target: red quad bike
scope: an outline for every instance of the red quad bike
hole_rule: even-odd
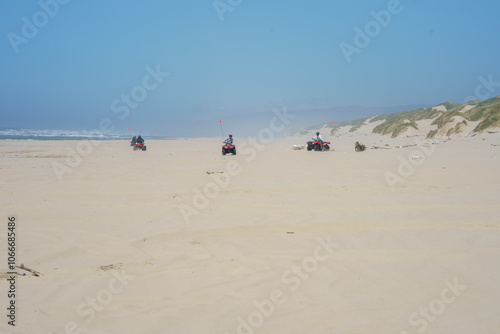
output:
[[[233,153],[231,154],[236,155],[236,150],[235,145],[230,144],[226,144],[222,146],[222,155],[226,155],[228,153]]]
[[[330,149],[330,142],[326,142],[325,140],[322,144],[321,142],[317,140],[312,140],[314,141],[308,141],[307,144],[307,150],[310,151],[314,150],[315,151],[329,151]]]
[[[139,150],[146,151],[146,145],[143,143],[136,142],[135,144],[134,142],[134,148],[133,146],[134,151]]]

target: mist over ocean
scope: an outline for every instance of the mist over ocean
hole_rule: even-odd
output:
[[[84,129],[36,129],[31,127],[23,128],[0,128],[0,140],[84,140],[88,139],[97,140],[119,140],[130,139],[135,135],[141,134],[144,139],[166,139],[212,137],[221,137],[221,127],[218,118],[210,118],[197,121],[181,122],[175,124],[163,131],[156,125],[151,129],[147,126],[140,129],[138,125],[127,130],[115,130],[109,134],[94,128]],[[288,129],[283,135],[288,135],[297,131],[302,128],[322,123],[329,123],[333,120],[340,121],[353,120],[386,113],[393,113],[429,106],[424,104],[407,105],[382,107],[362,107],[358,106],[346,107],[335,107],[315,109],[283,108],[273,110],[291,115],[289,120]],[[225,135],[232,133],[239,138],[256,136],[260,130],[269,126],[269,122],[276,114],[271,111],[265,112],[256,112],[239,115],[234,115],[223,117],[222,129]]]
[[[97,131],[87,131],[48,129],[26,129],[22,128],[20,129],[0,129],[0,140],[129,140],[133,135],[137,135],[139,133],[121,134],[114,134],[116,133],[107,134]],[[163,136],[158,136],[142,135],[147,139],[173,139]]]

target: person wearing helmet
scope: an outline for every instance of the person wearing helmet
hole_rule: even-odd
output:
[[[232,145],[233,143],[233,141],[232,134],[229,134],[229,137],[226,139],[224,141],[225,144],[229,144]]]
[[[314,139],[312,140],[320,141],[321,145],[323,142],[323,140],[320,134],[320,132],[316,132],[316,136],[312,138]]]

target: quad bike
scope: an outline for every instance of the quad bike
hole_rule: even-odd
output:
[[[137,142],[135,143],[134,144],[134,148],[133,146],[134,151],[139,150],[146,151],[146,146],[143,141],[142,143]]]
[[[361,144],[358,142],[356,142],[355,145],[355,151],[357,152],[361,152],[366,150],[366,146],[362,144]]]
[[[233,153],[231,154],[236,155],[236,150],[235,145],[231,144],[224,143],[226,144],[222,146],[222,155],[226,155],[228,153]]]
[[[310,151],[314,150],[315,151],[329,151],[330,149],[330,142],[326,142],[324,141],[322,142],[317,140],[307,141],[307,150]]]

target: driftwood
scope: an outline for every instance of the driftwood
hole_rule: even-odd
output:
[[[27,271],[31,273],[35,276],[43,276],[40,272],[33,270],[24,266],[24,264],[21,264],[21,266],[16,266],[17,268]]]
[[[361,144],[358,142],[356,142],[355,145],[355,150],[356,152],[360,152],[366,150],[366,146],[362,144]]]
[[[396,149],[412,147],[417,146],[417,144],[413,144],[405,145],[394,146],[392,147],[387,144],[383,147],[380,147],[376,146],[370,147],[373,149],[390,149],[394,148]],[[428,147],[430,146],[425,146],[425,145],[423,146]]]
[[[395,148],[404,148],[417,146],[417,144],[408,144],[410,145],[405,145],[395,146]]]

